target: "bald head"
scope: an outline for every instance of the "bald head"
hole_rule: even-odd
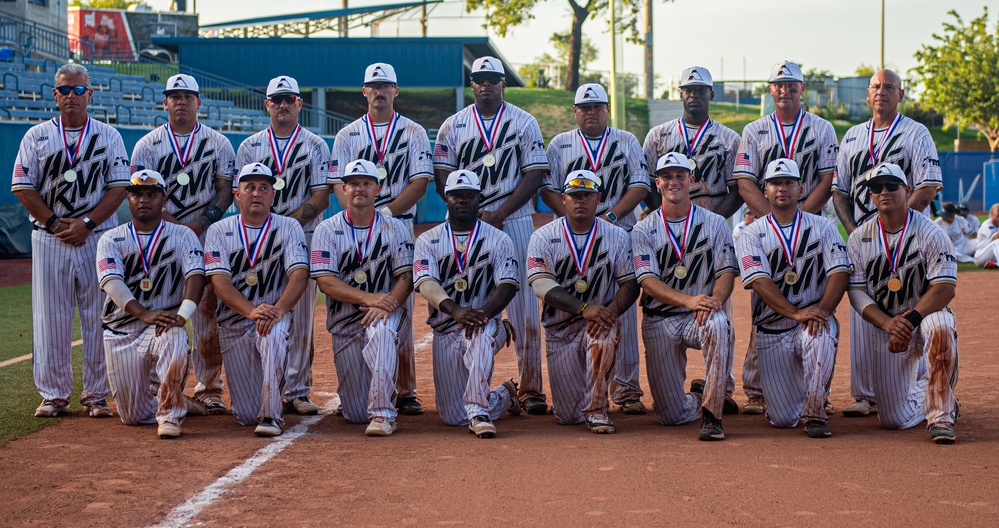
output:
[[[994,225],[999,226],[999,203],[995,203],[997,204],[993,204],[990,210],[990,218]]]
[[[876,121],[875,125],[880,127],[884,125],[878,118],[891,120],[897,112],[899,102],[905,97],[900,76],[891,70],[883,69],[874,74],[870,81],[868,92],[868,101],[872,108]]]

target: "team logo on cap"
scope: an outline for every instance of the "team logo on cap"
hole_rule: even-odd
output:
[[[674,152],[669,152],[667,155],[666,163],[670,164],[682,164]]]
[[[793,78],[793,75],[789,68],[786,64],[781,64],[781,65],[778,71],[778,76],[792,76]]]
[[[793,172],[786,164],[784,161],[779,161],[776,166],[775,168],[775,172],[782,172],[786,173]]]
[[[496,70],[488,59],[485,59],[480,65],[479,71],[480,70]]]
[[[583,99],[598,99],[598,97],[593,88],[588,87],[584,93],[583,95]]]
[[[383,70],[381,66],[378,66],[373,70],[372,75],[374,77],[387,77],[386,73]]]
[[[177,78],[174,83],[172,87],[173,88],[175,89],[180,88],[188,88],[188,87],[187,83],[182,79],[184,78]]]
[[[703,82],[703,80],[699,73],[696,69],[693,69],[690,73],[687,79],[687,81],[699,81]]]
[[[285,77],[281,77],[278,82],[276,86],[277,89],[283,88],[287,89],[291,89],[291,86]]]

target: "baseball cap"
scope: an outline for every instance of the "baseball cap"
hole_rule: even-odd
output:
[[[359,159],[348,163],[341,178],[342,180],[356,176],[373,178],[380,184],[383,178],[379,173],[374,163],[368,160]]]
[[[579,86],[575,95],[574,105],[598,103],[608,104],[609,100],[606,91],[600,84],[592,83],[588,83]]]
[[[300,95],[299,86],[296,80],[289,76],[280,76],[270,80],[266,93],[266,97],[271,97],[272,95],[285,94],[289,94]]]
[[[891,163],[881,163],[868,173],[865,181],[869,183],[874,180],[883,178],[887,178],[896,180],[903,185],[908,186],[908,182],[902,170],[898,165]]]
[[[768,163],[763,180],[764,182],[772,179],[785,178],[801,179],[799,169],[797,163],[793,160],[785,158],[778,158]]]
[[[166,83],[163,92],[164,96],[174,92],[192,92],[198,95],[199,91],[199,86],[196,80],[192,76],[184,74],[177,74],[169,78]]]
[[[958,210],[965,213],[969,211],[969,206],[967,202],[960,202],[958,206]]]
[[[505,75],[505,71],[502,63],[499,59],[489,56],[485,56],[479,58],[474,61],[471,70],[471,74],[474,75],[477,73],[493,73],[501,75]]]
[[[955,216],[957,212],[957,208],[952,202],[947,202],[942,205],[942,208],[938,211],[938,215],[942,217],[951,217]]]
[[[770,83],[781,82],[804,82],[803,74],[798,64],[789,60],[785,60],[774,65],[771,69],[769,80]]]
[[[678,152],[668,152],[659,158],[656,167],[656,173],[663,170],[674,167],[682,168],[689,171],[691,170],[689,159],[684,155]]]
[[[454,171],[448,174],[445,186],[445,194],[449,192],[460,190],[470,190],[481,191],[481,187],[480,180],[477,174],[471,171],[462,169]]]
[[[570,172],[567,176],[563,189],[563,194],[570,194],[580,192],[589,192],[596,193],[600,192],[601,179],[596,174],[589,170],[582,169]]]
[[[146,169],[133,173],[130,179],[130,184],[126,187],[126,191],[136,191],[151,187],[156,187],[162,190],[166,189],[164,178],[159,172],[150,169]]]
[[[242,179],[252,177],[263,177],[273,184],[277,181],[269,167],[259,162],[255,162],[244,165],[241,169],[235,181],[236,186],[240,183]]]
[[[394,68],[390,64],[384,63],[375,63],[368,66],[365,71],[364,84],[373,83],[390,83],[397,84],[397,78]]]
[[[694,86],[702,86],[713,87],[713,82],[711,74],[706,68],[698,66],[693,66],[683,70],[681,77],[680,88],[684,88]]]

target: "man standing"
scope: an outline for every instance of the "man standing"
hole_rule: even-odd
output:
[[[165,221],[188,226],[203,242],[208,226],[220,220],[232,202],[232,180],[236,172],[234,150],[228,139],[220,133],[199,123],[197,118],[201,103],[198,82],[192,77],[182,73],[169,78],[165,86],[163,103],[168,115],[168,122],[150,132],[137,142],[132,154],[131,171],[154,170],[162,175],[166,185],[166,199],[163,217]],[[215,316],[218,301],[210,285],[206,286],[197,311],[190,317],[194,333],[194,370],[198,383],[193,397],[203,403],[210,414],[224,414],[227,408],[222,400],[223,384],[221,374],[222,360],[218,339],[218,326]]]
[[[603,87],[598,84],[585,84],[577,88],[573,110],[579,129],[557,135],[551,142],[547,151],[550,171],[542,190],[542,199],[559,216],[566,216],[562,192],[568,173],[579,170],[592,171],[600,182],[600,198],[596,214],[606,221],[630,231],[637,221],[634,209],[649,193],[648,170],[639,143],[632,133],[607,126],[609,115],[609,101]],[[620,344],[614,365],[614,377],[611,383],[611,399],[627,414],[645,414],[645,408],[641,400],[643,394],[639,381],[640,365],[638,347],[637,313],[634,305],[621,316]]]
[[[880,70],[871,78],[866,98],[874,114],[870,121],[852,127],[845,135],[837,158],[833,200],[839,220],[849,234],[877,215],[877,209],[865,183],[865,177],[878,163],[888,162],[898,165],[907,176],[907,186],[912,190],[908,207],[918,212],[928,212],[927,206],[942,187],[942,178],[935,144],[927,128],[921,124],[900,114],[897,107],[904,96],[901,78],[891,70]],[[851,394],[856,401],[842,410],[845,417],[862,417],[878,413],[870,378],[872,351],[866,348],[869,341],[865,337],[874,331],[858,312],[850,311],[850,342]]]
[[[366,436],[389,436],[396,430],[396,406],[394,401],[400,344],[405,340],[404,331],[412,326],[411,315],[404,307],[413,290],[412,271],[413,247],[410,228],[403,221],[382,214],[375,209],[376,197],[380,195],[382,176],[375,164],[367,160],[356,160],[346,165],[341,178],[347,209],[321,223],[317,230],[311,256],[312,275],[327,298],[327,328],[331,335],[343,416],[351,423],[367,423]]]
[[[452,171],[463,168],[475,172],[482,184],[479,219],[509,234],[518,262],[524,262],[530,237],[534,230],[532,215],[534,209],[532,201],[542,183],[548,164],[540,128],[535,118],[519,108],[504,101],[505,71],[501,62],[496,58],[487,56],[474,60],[470,81],[476,102],[447,119],[439,129],[434,155],[434,163],[437,191],[443,199],[447,175]],[[507,308],[508,319],[513,324],[524,410],[533,415],[543,415],[548,411],[542,381],[538,302],[532,293],[521,288]],[[518,284],[526,284],[526,271],[521,269]]]
[[[989,269],[995,269],[999,260],[999,203],[992,205],[989,219],[982,223],[978,231],[976,243],[975,262],[978,267]]]
[[[527,259],[529,280],[534,292],[543,302],[542,323],[545,327],[548,367],[553,397],[553,411],[560,424],[577,424],[585,422],[591,432],[602,434],[615,432],[608,414],[608,383],[616,358],[619,354],[618,343],[621,339],[619,319],[628,311],[633,312],[639,289],[635,280],[630,238],[627,232],[596,216],[602,190],[600,180],[591,170],[570,171],[563,186],[563,207],[565,216],[542,227],[531,236]],[[633,324],[628,331],[636,332]],[[635,361],[637,370],[637,341]]]
[[[185,325],[195,312],[205,283],[202,246],[190,228],[163,220],[167,189],[162,176],[154,170],[142,170],[133,175],[127,190],[132,222],[107,231],[98,242],[96,267],[101,288],[109,295],[103,311],[104,341],[110,387],[122,422],[129,425],[158,423],[157,435],[163,439],[177,438],[181,433],[180,427],[188,413],[207,414],[205,407],[194,400],[188,403],[183,391],[188,371],[190,350]]]
[[[632,232],[635,272],[644,293],[641,301],[644,316],[642,328],[649,382],[655,405],[654,410],[662,425],[686,424],[701,417],[700,441],[721,440],[725,438],[721,420],[729,371],[733,356],[734,338],[731,322],[723,308],[731,293],[737,271],[731,235],[723,218],[693,204],[688,193],[694,179],[689,162],[683,154],[671,152],[659,158],[656,168],[656,183],[664,205],[638,223]],[[684,393],[687,348],[702,349],[706,366],[706,380],[693,380],[689,394]]]
[[[444,190],[449,220],[424,233],[417,239],[413,265],[416,289],[428,301],[429,315],[427,322],[433,329],[433,358],[436,407],[443,421],[450,426],[467,426],[478,438],[493,438],[496,434],[494,422],[505,412],[521,414],[517,385],[511,379],[490,391],[495,356],[510,338],[500,313],[514,297],[522,273],[510,238],[506,233],[479,219],[480,183],[478,176],[470,170],[456,170],[448,175]]]
[[[241,212],[212,225],[207,233],[204,258],[206,270],[220,301],[217,317],[220,328],[220,341],[231,399],[231,409],[240,425],[258,424],[254,433],[259,436],[276,436],[282,433],[283,415],[281,390],[284,366],[287,359],[294,307],[306,288],[309,271],[308,253],[302,228],[296,220],[270,212],[275,198],[274,184],[278,181],[265,164],[251,163],[241,169],[236,180],[235,199]]]
[[[299,114],[303,105],[297,81],[292,77],[280,76],[271,80],[268,85],[265,104],[271,119],[271,127],[244,140],[237,151],[237,166],[258,162],[268,166],[276,179],[273,188],[275,195],[273,212],[297,220],[304,229],[307,244],[311,244],[312,233],[322,218],[322,213],[329,205],[329,189],[327,185],[330,165],[330,153],[326,141],[299,125]],[[317,414],[318,406],[310,400],[313,347],[313,320],[316,296],[316,282],[308,279],[306,289],[294,309],[285,377],[284,396],[288,409],[299,414]]]
[[[953,425],[960,412],[953,392],[958,378],[958,354],[955,316],[947,306],[955,296],[957,267],[950,242],[940,228],[923,215],[911,210],[908,180],[898,165],[883,162],[867,174],[866,187],[877,209],[877,219],[864,224],[851,234],[848,242],[849,254],[854,266],[849,293],[851,306],[875,327],[867,337],[872,354],[871,379],[880,422],[886,428],[905,429],[926,421],[932,442],[949,445],[957,440]]]
[[[799,170],[793,160],[780,158],[769,163],[764,179],[764,191],[771,208],[769,215],[749,225],[736,243],[744,288],[752,289],[752,309],[756,348],[759,356],[762,389],[768,405],[766,413],[770,423],[776,427],[791,428],[804,421],[807,435],[813,438],[831,437],[825,406],[827,387],[834,369],[839,330],[834,311],[846,290],[849,280],[850,265],[845,244],[833,224],[820,216],[800,211],[797,206],[801,191]]]
[[[345,127],[337,134],[332,153],[330,180],[335,194],[342,208],[346,209],[348,203],[338,168],[354,160],[364,159],[375,163],[379,174],[383,176],[380,193],[375,200],[375,208],[384,216],[399,219],[409,228],[411,240],[417,202],[425,195],[428,183],[434,178],[432,156],[428,136],[423,127],[411,120],[395,112],[393,104],[399,93],[397,78],[393,67],[385,63],[375,63],[366,68],[362,92],[368,103],[368,111],[366,115]],[[406,415],[422,415],[423,409],[417,398],[414,349],[412,327],[413,295],[405,303],[409,327],[401,329],[401,335],[396,404],[400,413]]]
[[[80,64],[66,64],[56,72],[52,93],[60,113],[58,117],[31,128],[22,139],[14,167],[11,190],[28,212],[32,223],[32,342],[34,381],[43,401],[34,414],[38,417],[54,417],[67,411],[73,386],[71,347],[74,305],[79,305],[83,346],[83,387],[81,401],[90,417],[109,417],[113,415],[105,400],[110,392],[101,337],[100,308],[106,297],[98,287],[95,265],[97,244],[102,233],[117,225],[116,210],[124,198],[129,175],[127,154],[121,136],[113,127],[88,117],[87,108],[93,92],[89,72]]]

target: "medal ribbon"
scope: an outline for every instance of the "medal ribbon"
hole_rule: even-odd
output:
[[[591,149],[590,144],[588,140],[581,130],[577,129],[578,134],[589,162],[594,173],[598,172],[602,163],[608,142],[609,134],[609,128],[606,127],[599,141],[596,149]]]
[[[160,223],[150,236],[150,242],[147,248],[143,248],[141,241],[135,228],[134,223],[129,222],[129,230],[139,250],[141,262],[144,274],[147,278],[150,274],[149,272],[151,256],[155,253],[155,249],[158,245],[162,234],[165,223],[161,219]]]
[[[446,228],[451,242],[454,259],[459,275],[462,275],[467,265],[468,259],[478,235],[481,222],[477,220],[467,240],[465,253],[463,255],[458,249],[456,238],[451,230],[450,223]]]
[[[569,228],[567,219],[563,218],[562,228],[565,239],[572,249],[572,257],[578,273],[581,277],[585,274],[586,268],[595,243],[597,230],[597,223],[595,219],[588,233],[581,248],[576,246],[575,239]]]
[[[682,262],[684,257],[686,248],[689,241],[690,229],[694,212],[694,206],[691,201],[684,225],[684,229],[682,237],[682,246],[670,229],[664,207],[661,211],[662,218],[667,237],[675,252],[678,257],[678,261]]]
[[[371,244],[373,233],[375,232],[379,217],[379,213],[375,211],[372,218],[372,222],[368,229],[368,233],[363,245],[357,240],[356,236],[349,212],[345,212],[345,217],[348,224],[351,228],[349,231],[353,242],[357,249],[359,266],[363,265],[367,257]]]
[[[71,149],[69,145],[69,138],[61,118],[58,119],[58,126],[66,154],[66,158],[70,166],[71,167],[75,166],[81,148],[86,139],[89,134],[91,123],[89,115],[85,124],[77,140],[75,147]]]
[[[277,138],[272,127],[267,128],[269,143],[272,151],[275,167],[276,176],[280,176],[284,171],[287,165],[288,158],[292,150],[291,146],[295,143],[302,127],[298,124],[285,146],[283,150],[279,149]]]
[[[695,154],[697,147],[706,134],[712,123],[710,118],[700,125],[695,133],[694,138],[690,140],[685,121],[684,121],[682,117],[678,120],[678,126],[681,136],[684,141],[684,145],[687,150],[688,157],[692,158]]]
[[[191,133],[187,143],[182,151],[180,147],[179,142],[169,123],[167,123],[166,127],[169,137],[171,146],[181,165],[182,169],[186,168],[191,156],[195,142],[195,137],[200,127],[198,123]]]
[[[491,152],[493,148],[493,144],[496,138],[501,120],[506,106],[504,101],[501,105],[495,117],[491,128],[487,128],[483,119],[477,107],[473,106],[475,121],[482,140],[487,152]]]
[[[804,111],[800,108],[792,127],[790,136],[784,134],[784,127],[775,113],[771,115],[772,123],[781,141],[781,145],[784,149],[785,157],[792,158],[794,153],[794,148],[797,143],[801,131]],[[788,141],[788,137],[790,137],[790,144]]]
[[[887,235],[880,217],[878,219],[879,240],[880,240],[885,253],[888,258],[892,276],[897,276],[898,261],[901,253],[901,247],[903,243],[906,232],[911,220],[912,211],[910,209],[907,213],[906,221],[900,233],[897,244],[893,252],[890,249]]]
[[[262,227],[252,247],[249,244],[249,237],[247,227],[241,214],[239,218],[241,228],[239,232],[240,238],[246,253],[250,269],[254,268],[259,259],[261,252],[272,222],[273,215],[269,215]]]
[[[375,125],[371,119],[370,114],[366,114],[364,119],[367,124],[366,130],[372,143],[376,149],[377,164],[382,164],[390,144],[390,140],[394,133],[398,120],[398,113],[393,113],[392,117],[388,123],[381,145],[380,146],[377,138]]]
[[[902,117],[901,113],[897,113],[891,124],[886,130],[881,140],[876,149],[875,150],[874,143],[875,131],[873,117],[868,125],[870,130],[869,141],[869,154],[871,159],[872,167],[874,167],[878,164],[883,148],[900,122]]]
[[[784,252],[789,267],[793,268],[796,251],[800,240],[801,223],[799,222],[800,218],[800,211],[797,211],[791,224],[791,237],[786,237],[782,229],[776,221],[772,213],[766,217],[771,227],[776,234]]]

